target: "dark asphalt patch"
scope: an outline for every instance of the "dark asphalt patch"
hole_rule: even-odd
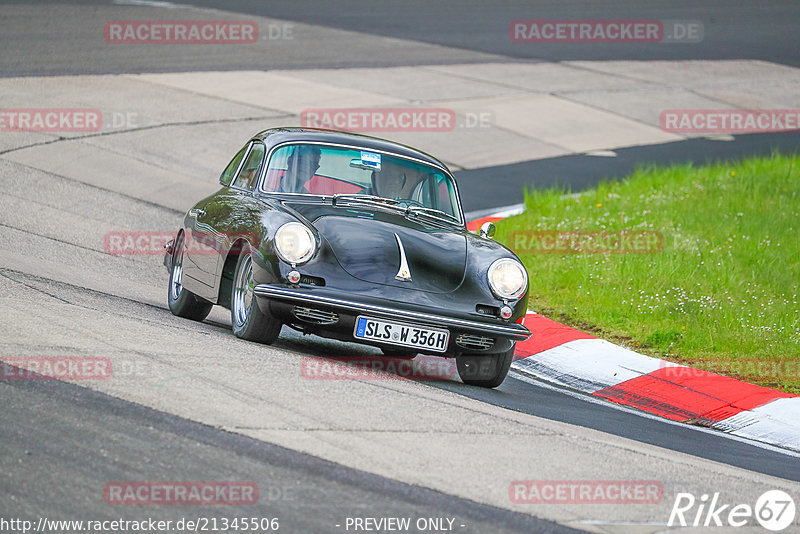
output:
[[[3,408],[0,412],[0,472],[0,517],[36,520],[42,516],[52,519],[141,520],[150,517],[160,520],[215,518],[220,521],[237,517],[279,518],[281,532],[342,533],[346,517],[410,517],[413,523],[418,518],[452,518],[460,533],[509,532],[566,533],[579,531],[521,513],[496,508],[349,468],[305,454],[177,417],[72,384],[51,380],[2,380],[0,386]],[[124,506],[107,504],[104,497],[105,484],[122,481],[228,481],[255,482],[259,488],[259,501],[252,505],[226,506],[215,505],[181,506],[155,505]]]
[[[620,179],[642,166],[693,163],[697,165],[721,161],[734,161],[753,156],[768,156],[776,150],[786,153],[800,153],[800,132],[736,135],[733,141],[720,141],[700,138],[668,143],[616,149],[617,157],[605,157],[582,155],[574,155],[535,160],[506,165],[459,171],[454,173],[457,179],[462,203],[466,212],[518,204],[523,202],[525,189],[557,187],[578,191],[594,187],[603,180]]]

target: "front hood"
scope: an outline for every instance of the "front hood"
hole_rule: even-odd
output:
[[[443,293],[452,292],[460,286],[465,276],[467,248],[465,236],[457,232],[415,224],[399,215],[374,212],[374,218],[354,216],[352,212],[342,210],[341,212],[324,214],[313,220],[313,224],[329,245],[342,268],[351,275],[363,281],[411,289]],[[398,237],[402,245],[411,277],[410,281],[396,280],[401,264],[401,254]]]

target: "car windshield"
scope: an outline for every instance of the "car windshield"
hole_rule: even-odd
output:
[[[326,195],[346,195],[345,199],[358,201],[358,195],[368,195],[372,202],[388,199],[392,204],[430,215],[442,212],[450,222],[462,220],[453,179],[436,167],[399,157],[371,151],[315,144],[287,144],[273,151],[266,170],[262,191],[270,193],[284,193]]]

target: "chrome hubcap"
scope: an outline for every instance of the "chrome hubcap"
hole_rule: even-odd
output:
[[[249,255],[244,258],[236,277],[234,284],[233,306],[234,310],[234,316],[238,326],[243,325],[247,320],[248,314],[252,301],[254,284],[251,258]]]
[[[175,245],[175,251],[173,259],[172,275],[171,294],[172,299],[175,300],[179,297],[182,289],[182,273],[183,251],[183,238],[180,238]]]

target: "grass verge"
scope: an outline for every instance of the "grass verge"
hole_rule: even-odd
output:
[[[622,180],[603,183],[595,189],[575,194],[562,190],[534,190],[526,192],[525,213],[497,222],[497,239],[517,252],[530,273],[530,309],[662,358],[774,388],[800,394],[800,157],[776,154],[727,164],[643,168]]]

